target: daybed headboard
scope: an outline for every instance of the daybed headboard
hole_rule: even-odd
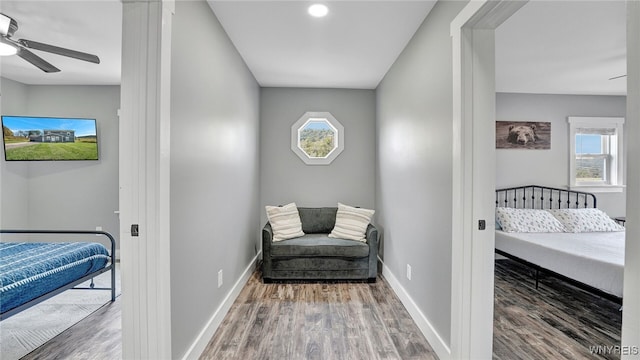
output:
[[[533,185],[521,186],[496,190],[496,207],[528,208],[535,209],[583,208],[596,208],[597,203],[596,196],[591,193]]]

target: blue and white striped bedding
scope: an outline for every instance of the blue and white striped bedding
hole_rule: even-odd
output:
[[[108,265],[109,259],[108,251],[103,245],[96,243],[77,242],[73,243],[35,243],[13,242],[0,242],[0,312],[5,312],[47,293],[81,278]]]

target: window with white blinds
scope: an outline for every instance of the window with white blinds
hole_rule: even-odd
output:
[[[591,187],[586,191],[621,191],[623,184],[623,130],[624,118],[594,117],[569,117],[570,137],[570,181],[571,187]]]

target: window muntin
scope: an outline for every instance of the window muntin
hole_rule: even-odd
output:
[[[622,143],[624,118],[603,118],[569,117],[570,131],[570,181],[571,187],[595,187],[586,191],[598,191],[598,189],[607,188],[622,187],[623,158],[623,149]]]

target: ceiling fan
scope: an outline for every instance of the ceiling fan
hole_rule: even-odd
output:
[[[16,54],[23,59],[47,73],[58,72],[61,70],[51,64],[29,50],[30,49],[42,51],[73,58],[98,64],[101,62],[98,56],[47,44],[24,39],[15,40],[11,38],[18,29],[18,24],[14,19],[4,14],[0,13],[0,49],[3,55],[9,55]]]

